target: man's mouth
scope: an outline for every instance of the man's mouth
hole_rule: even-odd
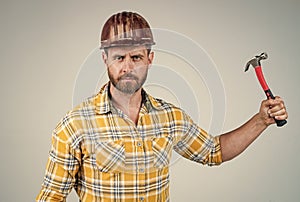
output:
[[[124,75],[120,77],[119,80],[137,80],[137,78],[135,76],[131,75]]]

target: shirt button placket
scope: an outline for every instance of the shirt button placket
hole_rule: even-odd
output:
[[[141,180],[145,180],[145,168],[144,166],[146,165],[138,165],[140,166],[139,169],[138,168],[140,174]],[[144,152],[143,142],[141,141],[137,141],[136,145],[138,149],[138,151],[143,152]],[[140,202],[144,202],[145,201],[145,197],[144,194],[146,193],[141,193],[140,197],[139,195],[139,200]]]
[[[143,152],[144,152],[144,150],[142,141],[138,141],[136,144],[137,148],[138,146],[138,151]],[[139,168],[139,172],[141,173],[144,173],[145,171],[144,165],[138,165],[142,167]]]

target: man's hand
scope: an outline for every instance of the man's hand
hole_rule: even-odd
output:
[[[220,135],[220,142],[221,146],[222,158],[224,162],[230,160],[238,155],[246,149],[265,129],[270,125],[275,123],[274,117],[278,120],[282,120],[287,119],[288,115],[283,101],[279,96],[274,99],[270,99],[262,101],[259,112],[256,114],[248,121],[245,124],[238,128],[225,134]]]
[[[275,123],[275,122],[274,118],[278,120],[283,120],[288,118],[288,114],[284,103],[282,99],[280,97],[276,96],[274,100],[272,99],[270,99],[262,101],[259,112],[258,114],[263,123],[267,126],[268,126]]]

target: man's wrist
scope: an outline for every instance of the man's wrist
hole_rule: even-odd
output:
[[[268,123],[264,117],[263,117],[258,113],[254,115],[253,118],[255,122],[255,126],[262,130],[262,131],[266,129],[270,124]]]

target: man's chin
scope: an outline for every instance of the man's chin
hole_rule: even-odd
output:
[[[129,94],[133,94],[139,90],[140,89],[136,86],[132,85],[128,85],[128,83],[125,85],[117,85],[116,88],[123,93],[131,95]]]

